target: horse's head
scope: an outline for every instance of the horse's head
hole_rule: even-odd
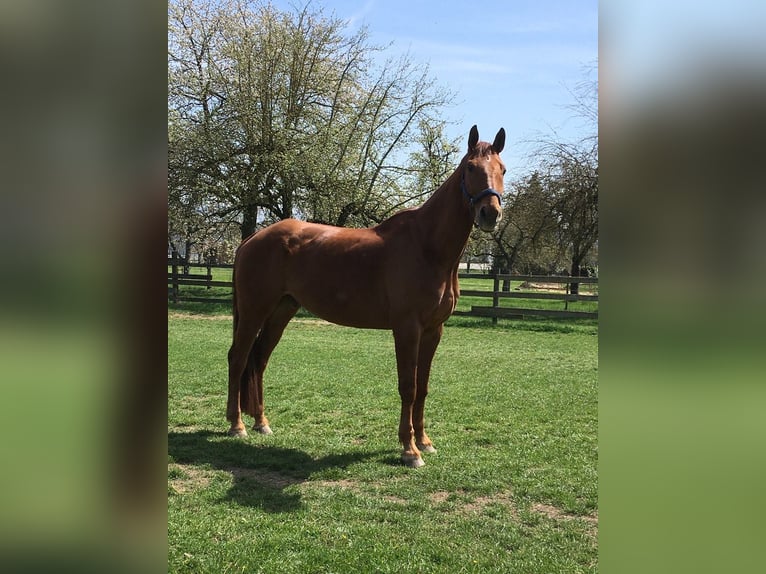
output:
[[[485,232],[492,232],[502,218],[502,209],[500,201],[503,193],[503,177],[506,171],[505,166],[499,156],[504,147],[505,139],[505,131],[502,127],[496,135],[493,143],[479,142],[478,126],[474,125],[470,130],[468,144],[468,153],[463,162],[463,170],[461,178],[461,186],[465,201],[473,211],[474,223]]]

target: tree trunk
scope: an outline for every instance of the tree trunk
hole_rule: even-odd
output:
[[[499,261],[497,261],[493,269],[493,273],[502,275],[510,273],[510,268],[507,263],[507,262],[504,258]],[[511,283],[510,279],[503,279],[501,289],[504,292],[510,292]]]
[[[509,279],[503,279],[501,290],[504,292],[509,292],[511,289],[511,280]],[[501,274],[509,274],[509,271],[510,272],[508,268],[502,268],[501,270]]]
[[[581,269],[580,265],[581,259],[573,257],[572,262],[570,273],[571,277],[581,277]],[[570,293],[575,295],[579,293],[579,283],[570,283]]]
[[[341,209],[340,213],[336,222],[336,226],[344,228],[350,216],[356,211],[357,207],[355,203],[353,202],[347,204]]]
[[[190,273],[190,269],[191,249],[194,244],[190,239],[186,239],[185,244],[185,252],[183,258],[183,272],[186,276]]]
[[[245,206],[243,210],[243,220],[241,226],[241,240],[243,241],[255,232],[257,222],[258,208],[251,206]]]
[[[519,249],[519,245],[515,244],[510,253],[505,256],[501,269],[501,274],[511,274],[514,267]],[[502,291],[506,292],[510,292],[511,288],[511,279],[504,279],[502,286]]]

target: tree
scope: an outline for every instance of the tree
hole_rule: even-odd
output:
[[[548,158],[550,170],[549,175],[553,198],[560,244],[568,253],[570,264],[570,275],[581,276],[583,262],[598,240],[598,169],[597,146],[595,140],[591,147],[580,147],[558,144],[549,148]],[[571,283],[570,288],[572,293],[578,293],[578,283]]]
[[[214,59],[215,42],[223,27],[221,16],[207,5],[185,3],[169,6],[169,22],[168,111],[168,242],[174,253],[182,252],[187,265],[192,247],[201,245],[212,237],[229,235],[231,228],[231,210],[226,198],[225,176],[226,172],[224,161],[229,155],[222,131],[218,126],[223,98],[216,89],[214,81],[216,63]]]
[[[382,50],[369,44],[367,30],[348,33],[344,22],[309,6],[284,13],[266,3],[231,0],[214,4],[193,0],[173,0],[169,5],[169,116],[176,125],[169,143],[170,186],[194,189],[217,205],[216,218],[238,217],[243,239],[260,225],[293,216],[338,225],[366,225],[379,220],[390,208],[392,191],[401,192],[403,173],[395,164],[401,151],[411,143],[421,121],[430,122],[429,113],[447,103],[449,94],[437,87],[425,68],[413,64],[407,57],[378,63]]]
[[[532,273],[555,273],[565,265],[572,276],[580,276],[583,263],[593,251],[598,239],[598,168],[595,150],[558,143],[549,143],[540,154],[540,167],[526,178],[511,184],[505,196],[504,218],[492,236],[491,253],[496,271],[503,273],[515,272]],[[571,284],[572,293],[577,293],[577,285]]]
[[[584,121],[587,136],[576,142],[566,142],[557,137],[552,137],[539,142],[535,154],[538,166],[537,171],[555,222],[555,234],[560,256],[567,258],[570,276],[581,276],[584,261],[598,244],[598,168],[597,101],[598,85],[596,80],[585,79],[578,85],[573,93],[574,103],[571,107],[579,120]],[[569,287],[572,293],[577,293],[579,284],[573,283]],[[587,71],[595,71],[595,65]]]
[[[490,235],[477,232],[472,233],[466,252],[467,257],[484,261],[491,259],[493,272],[504,274],[511,273],[552,273],[561,266],[561,257],[558,240],[555,204],[548,180],[538,170],[530,175],[512,182],[507,187],[503,200],[503,217],[495,231]],[[506,280],[503,284],[503,290],[510,290],[510,282]]]
[[[574,102],[570,107],[592,134],[573,144],[547,142],[543,147],[544,156],[556,190],[556,209],[558,218],[561,244],[566,246],[570,260],[570,275],[578,276],[582,275],[582,265],[588,255],[598,245],[598,136],[597,132],[598,114],[598,93],[597,64],[593,63],[585,71],[585,78],[576,87],[572,94]],[[578,293],[578,284],[571,283],[570,293]]]
[[[418,123],[418,130],[414,137],[414,147],[405,166],[398,169],[401,175],[394,185],[394,192],[391,196],[387,211],[381,214],[385,217],[406,206],[420,202],[431,195],[433,191],[440,187],[454,170],[459,162],[461,149],[459,139],[449,140],[444,133],[446,121],[423,118]]]
[[[511,184],[505,196],[504,215],[497,230],[492,234],[490,247],[495,271],[501,273],[519,272],[532,273],[544,271],[550,273],[553,262],[551,246],[554,241],[554,236],[556,223],[552,199],[546,182],[538,171],[528,177]],[[510,281],[504,281],[503,290],[510,290]]]

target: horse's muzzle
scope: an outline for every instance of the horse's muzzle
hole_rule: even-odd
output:
[[[502,212],[490,204],[481,206],[477,211],[475,221],[476,226],[485,232],[493,232],[502,218]]]

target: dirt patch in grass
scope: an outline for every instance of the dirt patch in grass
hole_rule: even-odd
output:
[[[464,505],[461,510],[465,514],[478,514],[483,512],[489,505],[499,505],[510,510],[512,516],[517,518],[517,512],[514,500],[510,492],[505,491],[491,496],[482,496],[478,497],[473,501]]]
[[[167,313],[169,319],[182,319],[197,320],[220,321],[225,321],[232,322],[232,314],[213,314],[209,315],[190,312],[183,312],[171,311]],[[317,326],[332,326],[333,324],[325,320],[314,317],[296,317],[291,320],[291,323],[296,323],[304,325]]]
[[[598,533],[598,516],[597,512],[590,515],[576,515],[567,513],[554,506],[546,504],[536,503],[531,506],[532,511],[543,515],[555,521],[565,521],[580,520],[588,523],[588,534],[595,539]]]
[[[202,469],[192,466],[185,466],[177,464],[168,464],[168,483],[170,488],[177,494],[186,494],[204,489],[209,485],[215,473],[213,470]]]
[[[506,490],[487,496],[480,496],[465,502],[456,501],[454,507],[450,511],[465,516],[473,515],[474,516],[483,514],[489,508],[493,506],[499,506],[505,509],[515,519],[519,518],[518,506],[511,491]],[[579,515],[571,514],[549,504],[536,503],[529,507],[531,511],[545,516],[555,521],[561,521],[580,520],[586,522],[591,533],[595,536],[598,528],[598,517],[597,512],[589,515]],[[443,504],[448,502],[451,495],[456,494],[462,497],[466,495],[465,491],[460,490],[455,492],[441,490],[430,493],[429,498],[433,504]]]
[[[524,281],[518,286],[513,289],[516,291],[523,290],[562,293],[566,292],[568,283],[541,283]],[[586,283],[588,284],[580,284],[580,291],[590,294],[595,290],[594,284]]]
[[[168,319],[187,319],[200,320],[223,321],[232,321],[232,314],[210,315],[181,312],[168,312]]]
[[[338,480],[322,480],[305,482],[306,486],[327,487],[336,487],[348,489],[358,489],[358,484],[354,481],[343,479]]]
[[[531,510],[544,515],[554,520],[572,520],[576,519],[583,520],[592,524],[597,525],[598,523],[598,518],[597,514],[589,515],[576,515],[567,513],[554,506],[546,504],[537,503],[532,505]]]
[[[509,491],[504,491],[494,495],[488,496],[480,496],[472,500],[456,506],[455,511],[463,515],[470,515],[481,514],[488,506],[497,505],[510,509],[512,516],[517,516],[515,504],[512,495]],[[429,495],[430,501],[434,504],[441,504],[447,502],[449,498],[453,493],[448,491],[435,491]],[[458,491],[455,494],[465,495],[465,491]]]
[[[443,503],[447,500],[451,493],[447,491],[437,491],[430,494],[429,497],[432,503],[437,504]]]
[[[563,292],[566,288],[566,284],[552,283],[533,283],[526,281],[515,288],[514,290],[520,290],[525,289],[537,291],[552,292]]]

